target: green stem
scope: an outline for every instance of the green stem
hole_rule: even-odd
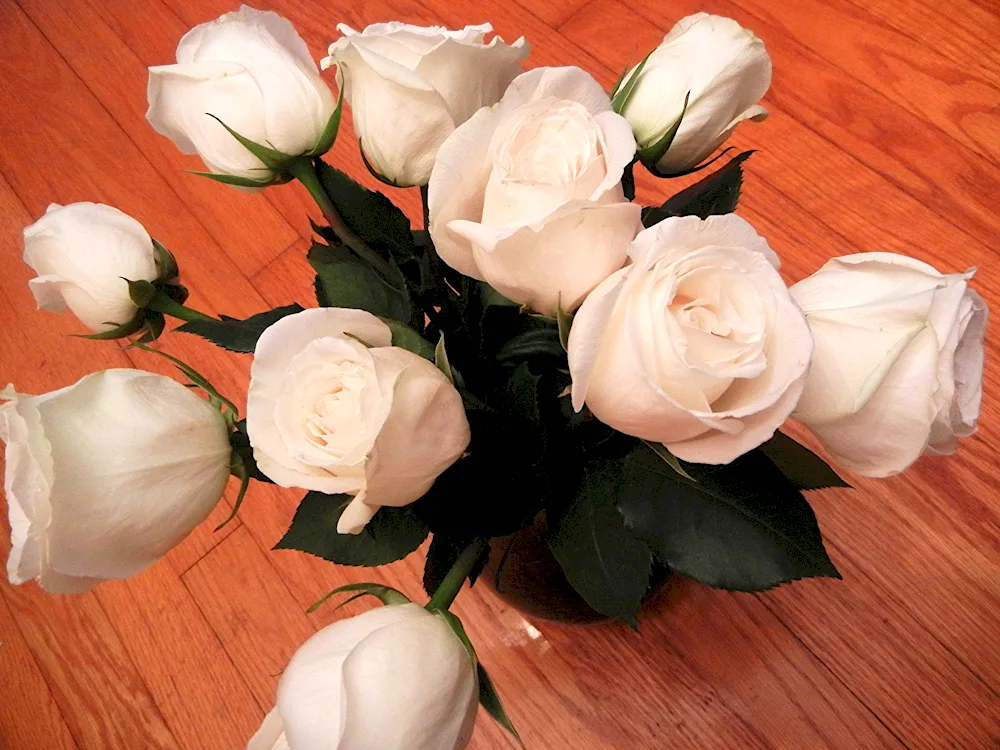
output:
[[[216,320],[210,316],[201,312],[185,306],[173,300],[165,294],[160,293],[155,295],[151,301],[145,306],[149,309],[185,321],[210,320]]]
[[[293,177],[301,182],[316,202],[331,228],[341,241],[360,257],[381,272],[385,278],[390,278],[392,269],[387,262],[364,243],[346,224],[321,183],[314,161],[308,157],[300,157],[289,162],[285,168]]]
[[[426,606],[427,611],[437,609],[447,611],[468,578],[477,561],[488,546],[488,540],[481,538],[471,543],[459,556],[436,590]]]

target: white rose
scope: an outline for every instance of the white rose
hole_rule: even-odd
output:
[[[277,689],[277,703],[246,747],[250,750],[424,750],[460,750],[468,745],[473,731],[478,705],[478,685],[475,667],[464,646],[441,617],[429,613],[415,603],[376,608],[325,627],[310,638],[295,653],[283,673]]]
[[[966,283],[974,273],[942,274],[927,264],[905,256],[888,253],[863,253],[829,260],[817,273],[793,286],[790,292],[805,313],[815,342],[812,368],[794,417],[807,424],[845,467],[865,476],[882,477],[903,471],[922,454],[955,453],[959,438],[971,435],[976,428],[982,394],[983,344],[988,313],[983,301]]]
[[[665,37],[660,46],[650,55],[622,112],[632,125],[640,151],[654,147],[676,123],[683,110],[683,119],[667,151],[656,160],[658,171],[668,174],[682,172],[699,164],[725,141],[739,122],[749,119],[760,122],[768,115],[767,110],[757,104],[767,91],[771,82],[772,66],[763,42],[751,32],[729,18],[699,13],[680,20]],[[689,95],[686,112],[683,104]]]
[[[640,229],[640,207],[625,200],[621,184],[623,169],[634,159],[635,143],[628,123],[611,110],[610,100],[592,76],[576,67],[534,69],[517,77],[496,107],[481,110],[446,139],[439,152],[429,184],[430,231],[440,257],[459,272],[487,282],[511,299],[546,315],[555,315],[559,302],[565,311],[574,310],[597,284],[625,264],[628,244]]]
[[[138,310],[130,297],[128,285],[124,279],[153,281],[158,273],[152,240],[140,223],[117,209],[103,204],[74,203],[66,206],[51,204],[41,219],[24,229],[24,260],[39,276],[28,282],[39,308],[53,312],[62,312],[68,307],[84,325],[96,332],[102,332],[130,322]]]
[[[270,170],[209,115],[214,115],[243,137],[291,156],[314,152],[336,108],[336,100],[321,76],[305,44],[291,24],[277,13],[244,7],[191,29],[178,43],[176,64],[149,68],[147,119],[156,131],[170,139],[185,154],[197,153],[211,172],[263,182],[273,178]]]
[[[5,492],[9,508],[12,548],[8,562],[9,580],[15,585],[34,579],[48,592],[62,594],[83,593],[104,580],[132,577],[159,559],[207,517],[222,496],[230,471],[229,430],[221,414],[171,378],[137,370],[117,369],[90,374],[71,386],[38,396],[17,395],[10,386],[1,396],[9,401],[0,407],[0,439],[6,442]]]
[[[352,111],[353,124],[367,159],[381,175],[400,186],[426,185],[439,147],[446,137],[480,108],[497,102],[510,82],[521,72],[519,63],[530,51],[523,37],[508,46],[499,36],[484,44],[484,36],[493,30],[490,23],[456,30],[439,27],[421,27],[395,22],[370,25],[360,33],[343,23],[336,27],[344,36],[329,46],[329,56],[321,61],[324,69],[336,64]]]
[[[746,221],[733,215],[671,218],[641,232],[630,249],[632,264],[607,279],[587,298],[573,322],[568,345],[574,407],[579,411],[585,402],[597,418],[621,432],[664,444],[676,456],[691,463],[726,464],[769,439],[792,411],[803,389],[812,347],[808,326],[776,270],[778,257]]]
[[[354,309],[318,308],[285,317],[267,329],[256,344],[248,396],[247,429],[259,469],[280,486],[356,495],[339,520],[339,533],[359,533],[381,506],[404,506],[422,497],[441,473],[462,456],[471,436],[461,397],[446,376],[430,362],[404,349],[391,346],[391,330],[372,314]]]

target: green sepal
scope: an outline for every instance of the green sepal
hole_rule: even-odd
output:
[[[676,120],[658,141],[637,151],[637,157],[648,169],[658,176],[665,176],[654,169],[656,165],[669,149],[675,138],[687,109],[691,92],[689,91],[685,96],[684,102],[681,113]]]
[[[697,482],[682,466],[679,459],[670,452],[663,444],[645,440],[642,441],[680,476],[693,482]]]
[[[144,326],[145,322],[143,312],[141,310],[128,322],[103,332],[88,334],[75,334],[76,337],[94,340],[112,340],[126,337],[134,334],[140,331]],[[111,322],[108,322],[109,325],[115,325]]]
[[[231,175],[192,170],[184,170],[191,174],[208,178],[221,183],[232,186],[250,188],[264,188],[279,182],[277,176],[264,181],[257,181],[242,177]]]
[[[450,364],[445,346],[445,332],[441,331],[439,340],[434,350],[434,361],[437,367],[449,380],[454,385],[456,381],[455,375]]]
[[[521,748],[525,746],[504,708],[498,693],[483,665],[477,662],[477,673],[479,688],[479,697],[480,703],[494,720],[510,733],[517,741]]]
[[[342,114],[342,107],[344,99],[344,89],[342,86],[339,93],[337,105],[326,125],[315,148],[307,154],[310,156],[321,156],[331,149],[336,140],[339,130]]]
[[[568,351],[569,336],[574,316],[562,309],[561,299],[557,306],[557,320],[560,342],[564,350]]]
[[[360,582],[341,586],[331,591],[312,604],[306,611],[307,614],[312,613],[332,597],[341,593],[354,592],[361,592],[356,596],[352,597],[337,607],[341,606],[361,596],[368,595],[376,597],[385,605],[390,606],[411,603],[410,599],[394,588],[380,584]]]
[[[406,185],[401,185],[391,180],[378,172],[368,159],[364,151],[363,146],[362,139],[359,138],[359,151],[364,165],[369,173],[379,182],[388,186],[396,188],[400,188],[413,187]]]
[[[523,742],[504,708],[501,700],[487,672],[479,660],[474,647],[469,638],[460,619],[449,611],[438,609],[431,609],[431,613],[440,617],[447,623],[466,650],[472,663],[476,669],[480,703],[495,721],[510,733],[517,741],[520,746],[524,748]]]
[[[276,172],[281,171],[282,166],[290,160],[292,156],[257,143],[243,136],[232,129],[218,117],[210,113],[205,113],[224,127],[227,131],[231,135],[266,166]]]
[[[147,307],[157,294],[158,290],[154,284],[147,280],[134,280],[124,279],[128,285],[129,293],[132,302],[139,308],[143,308]]]
[[[626,106],[638,82],[639,77],[649,58],[654,50],[647,54],[628,78],[615,92],[611,100],[612,108],[615,113],[620,114]]]
[[[150,343],[160,337],[165,329],[165,318],[163,314],[152,311],[146,311],[144,317],[144,321],[142,329],[142,333],[138,340],[141,343]]]
[[[248,488],[251,476],[250,471],[239,454],[235,451],[231,455],[230,469],[231,475],[236,476],[240,481],[240,487],[231,512],[227,518],[216,527],[214,531],[219,531],[231,522],[236,516],[241,506]]]
[[[179,276],[179,267],[172,253],[154,238],[151,237],[154,251],[154,261],[158,272],[157,281],[174,282]]]

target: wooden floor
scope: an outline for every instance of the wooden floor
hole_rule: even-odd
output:
[[[911,748],[1000,748],[1000,500],[997,481],[1000,428],[1000,362],[996,324],[989,335],[983,426],[953,460],[924,460],[907,475],[880,482],[856,480],[856,490],[814,493],[811,499],[843,581],[808,581],[754,597],[680,583],[642,616],[640,634],[614,624],[582,628],[524,619],[479,585],[456,604],[529,749]],[[788,279],[799,280],[831,256],[876,249],[909,253],[950,272],[978,265],[977,289],[1000,312],[1000,7],[995,0],[556,0],[274,0],[258,3],[290,17],[318,57],[342,20],[356,27],[386,19],[453,26],[489,20],[508,41],[524,34],[533,46],[530,65],[581,64],[607,86],[683,15],[702,9],[735,17],[765,40],[776,65],[767,123],[741,126],[733,144],[754,149],[740,210],[783,256]],[[108,202],[135,216],[177,255],[197,309],[243,316],[294,300],[311,305],[310,278],[303,257],[312,205],[295,185],[249,196],[182,172],[199,164],[180,155],[144,122],[146,66],[169,62],[184,30],[234,8],[236,0],[0,0],[0,379],[31,393],[56,389],[98,368],[130,366],[164,370],[155,358],[67,336],[80,330],[72,320],[34,312],[20,255],[20,231],[52,202]],[[269,551],[291,520],[299,494],[256,485],[238,521],[213,534],[226,506],[159,565],[133,580],[106,585],[75,599],[45,596],[34,586],[0,585],[0,747],[12,750],[177,748],[204,750],[242,747],[271,705],[280,671],[296,647],[318,628],[367,604],[305,615],[306,607],[335,584],[375,578],[418,596],[419,556],[377,573],[338,568],[297,552]],[[178,333],[164,347],[194,362],[226,394],[246,393],[249,361]],[[483,715],[472,748],[513,748],[513,743]],[[332,158],[356,176],[366,177],[347,130]],[[675,187],[640,178],[640,196],[649,200]],[[415,216],[419,199],[413,190],[393,194]]]

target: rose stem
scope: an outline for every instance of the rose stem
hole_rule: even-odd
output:
[[[463,550],[436,590],[426,606],[427,610],[447,610],[457,596],[477,561],[488,546],[488,540],[480,538],[473,542]]]
[[[292,176],[303,184],[315,201],[332,229],[342,242],[354,251],[357,255],[384,274],[392,271],[387,263],[370,249],[346,224],[323,187],[311,158],[305,157],[291,160],[285,167]]]
[[[149,309],[185,321],[210,320],[217,320],[214,318],[201,312],[185,306],[169,298],[166,294],[159,293],[145,306]]]

